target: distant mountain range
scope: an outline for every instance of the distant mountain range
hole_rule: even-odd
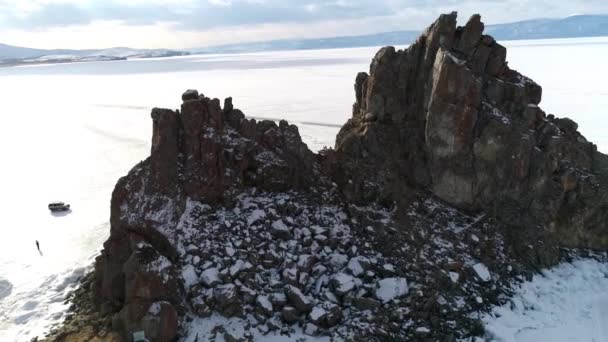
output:
[[[29,48],[0,44],[0,66],[26,64],[52,63],[140,58],[165,57],[187,55],[193,53],[228,53],[285,50],[319,49],[395,45],[403,45],[408,44],[419,36],[420,31],[409,30],[379,33],[375,34],[311,39],[295,39],[248,43],[232,44],[201,48],[187,49],[183,51],[164,49],[136,49],[124,47],[105,49],[72,50],[68,49],[58,49],[50,50]],[[487,26],[485,32],[500,40],[540,39],[608,36],[608,15],[575,15],[564,18],[554,19],[537,19]]]
[[[575,15],[564,18],[554,19],[536,19],[503,24],[488,25],[484,32],[499,40],[517,40],[563,38],[608,36],[608,15]],[[337,48],[374,46],[395,45],[405,45],[410,43],[420,35],[420,31],[411,30],[387,32],[367,35],[336,37],[313,39],[279,40],[263,42],[224,45],[188,50],[194,53],[222,53],[249,52],[273,50],[291,50]]]
[[[608,15],[574,15],[565,18],[557,19],[537,19],[504,24],[490,25],[487,30],[487,33],[500,40],[544,39],[557,38],[591,37],[608,36]]]
[[[135,58],[155,58],[187,55],[191,52],[165,49],[136,49],[124,47],[118,47],[107,49],[90,49],[84,50],[54,49],[50,50],[29,48],[0,44],[0,65],[38,64],[72,62],[95,61],[121,60]]]

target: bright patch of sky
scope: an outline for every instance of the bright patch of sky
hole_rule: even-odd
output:
[[[0,35],[3,43],[40,48],[94,48],[116,46],[182,48],[289,38],[310,38],[373,33],[399,30],[422,29],[435,19],[439,14],[458,10],[460,19],[464,20],[474,13],[480,13],[486,23],[490,24],[544,17],[562,17],[578,13],[593,14],[608,13],[608,1],[602,0],[426,0],[174,0],[0,0]]]

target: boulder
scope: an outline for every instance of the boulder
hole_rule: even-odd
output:
[[[219,277],[219,272],[217,268],[213,267],[205,270],[201,273],[200,281],[206,286],[211,288],[221,283],[221,281]]]
[[[321,307],[317,306],[315,306],[309,314],[309,317],[310,321],[316,325],[320,325],[324,323],[328,314],[326,310]]]
[[[297,264],[298,268],[301,272],[310,272],[315,263],[317,258],[315,256],[308,254],[303,254],[298,257],[298,260]]]
[[[333,327],[339,324],[343,318],[343,312],[341,308],[337,305],[332,305],[327,311],[325,317],[324,325],[329,328]]]
[[[287,225],[280,219],[272,223],[271,228],[271,234],[277,238],[285,240],[291,238],[291,231]]]
[[[347,268],[352,275],[356,277],[360,276],[365,273],[365,271],[369,268],[370,264],[369,260],[364,257],[360,256],[358,257],[354,257],[350,259],[347,265]]]
[[[270,300],[273,306],[277,311],[286,305],[287,301],[285,294],[280,292],[275,292],[277,293],[272,293],[270,296]]]
[[[408,294],[409,290],[406,278],[386,278],[377,282],[375,290],[375,295],[377,299],[385,303],[399,298],[404,296]]]
[[[342,296],[355,289],[356,284],[355,278],[345,273],[338,273],[330,279],[330,286],[336,295]]]
[[[247,271],[252,269],[253,265],[247,261],[244,261],[240,259],[239,259],[235,261],[235,262],[229,269],[229,271],[230,277],[234,278],[242,271]]]
[[[295,307],[287,306],[281,310],[281,317],[283,321],[289,324],[292,324],[298,321],[299,317],[299,313],[297,309]]]
[[[373,298],[361,297],[355,297],[353,300],[353,306],[359,310],[363,311],[367,310],[371,310],[372,311],[376,309],[381,306],[381,302]]]
[[[268,317],[272,315],[274,311],[273,310],[273,306],[268,296],[263,295],[259,295],[256,299],[256,308],[259,312]]]
[[[317,326],[312,323],[306,323],[303,330],[304,334],[311,336],[317,336],[318,332],[319,334],[319,330],[318,326]]]
[[[487,282],[491,280],[491,275],[487,267],[482,263],[478,263],[474,265],[473,264],[472,268],[477,278],[483,282]]]
[[[213,295],[216,307],[224,316],[228,317],[241,316],[242,314],[242,309],[238,293],[237,287],[232,284],[227,284],[218,286],[213,289]]]
[[[291,285],[287,285],[285,288],[285,294],[290,304],[294,307],[301,313],[308,313],[312,310],[313,304],[309,297],[305,296],[297,287]]]

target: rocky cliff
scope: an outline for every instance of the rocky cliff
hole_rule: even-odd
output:
[[[127,176],[120,179],[112,195],[111,220],[111,236],[104,244],[104,249],[96,261],[93,287],[100,310],[105,313],[116,313],[113,322],[114,329],[122,332],[126,339],[134,330],[146,330],[158,341],[170,340],[177,332],[177,309],[183,305],[183,297],[186,293],[178,268],[179,258],[184,256],[179,226],[189,201],[231,205],[235,195],[248,188],[271,191],[281,191],[306,188],[320,181],[317,158],[302,142],[296,127],[285,122],[247,120],[242,112],[232,107],[231,98],[226,99],[222,109],[219,100],[208,98],[194,90],[188,90],[182,97],[181,112],[158,108],[152,110],[153,131],[151,156],[132,169]],[[149,315],[149,309],[154,302],[157,308],[154,315]]]
[[[222,105],[192,89],[183,94],[181,110],[153,109],[152,155],[118,181],[111,202],[111,234],[96,262],[91,282],[92,296],[97,311],[111,319],[111,328],[128,341],[134,331],[143,330],[151,341],[208,339],[220,335],[227,340],[255,340],[267,334],[329,336],[339,340],[431,340],[452,341],[482,334],[482,329],[471,314],[505,300],[511,281],[529,269],[558,262],[560,247],[604,249],[608,248],[608,159],[579,133],[575,122],[545,114],[539,107],[542,87],[508,67],[505,48],[484,33],[479,16],[473,16],[464,27],[456,27],[456,14],[443,15],[407,49],[382,48],[374,57],[369,72],[356,75],[353,115],[337,136],[335,149],[313,154],[300,139],[297,127],[284,122],[248,120],[227,98]],[[205,331],[211,315],[218,324]]]
[[[396,51],[393,47],[382,48],[373,59],[369,72],[357,75],[355,87],[356,101],[353,107],[353,117],[343,127],[337,137],[336,146],[344,177],[340,183],[353,200],[384,197],[399,199],[404,185],[426,190],[457,208],[491,213],[510,226],[510,235],[541,243],[540,261],[550,264],[556,261],[556,246],[604,248],[608,245],[608,204],[606,176],[607,157],[601,153],[577,131],[577,124],[571,120],[548,115],[539,107],[542,91],[538,84],[509,67],[506,61],[507,50],[491,37],[483,34],[484,27],[479,15],[472,16],[464,27],[456,27],[456,13],[440,16],[408,49]],[[512,244],[515,248],[528,245],[519,242]]]

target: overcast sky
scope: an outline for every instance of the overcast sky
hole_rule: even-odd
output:
[[[542,17],[562,17],[574,14],[608,14],[608,0],[426,0],[173,0],[110,0],[106,1],[84,0],[0,0],[0,43],[41,48],[97,48],[119,46],[158,48],[184,48],[288,38],[307,38],[361,34],[409,29],[423,29],[440,14],[458,10],[460,23],[464,21],[473,13],[480,13],[486,24],[500,23]]]

